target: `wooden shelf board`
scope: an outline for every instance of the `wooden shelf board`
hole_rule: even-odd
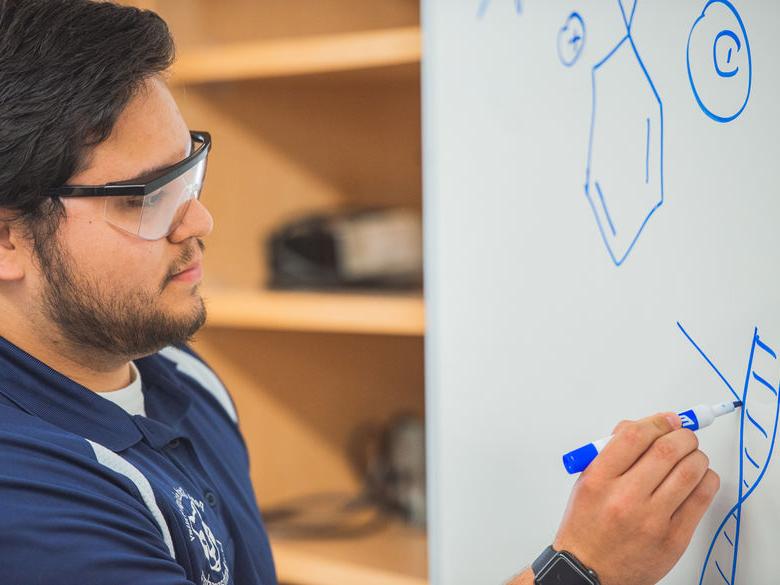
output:
[[[298,585],[428,585],[427,574],[427,549],[426,538],[423,532],[395,522],[377,534],[357,539],[331,540],[292,540],[271,538],[278,575],[280,582]]]
[[[374,68],[420,62],[421,56],[421,37],[419,27],[412,26],[370,31],[246,42],[188,50],[179,57],[173,68],[172,85],[185,85],[214,82],[302,75]]]
[[[373,294],[259,291],[238,289],[205,289],[203,294],[208,310],[207,326],[247,329],[372,334],[408,336],[424,336],[424,304],[421,294]]]

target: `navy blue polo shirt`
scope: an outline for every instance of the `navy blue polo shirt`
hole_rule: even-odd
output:
[[[134,362],[141,374],[147,417],[129,414],[120,407],[57,372],[0,337],[0,582],[11,585],[271,585],[277,582],[268,539],[256,504],[248,470],[248,454],[238,427],[233,404],[220,380],[188,346],[171,347]]]

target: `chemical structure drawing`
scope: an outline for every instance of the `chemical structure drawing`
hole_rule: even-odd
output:
[[[697,104],[708,117],[719,123],[731,122],[741,115],[748,103],[752,85],[752,59],[749,40],[743,20],[734,5],[728,0],[709,0],[691,28],[686,48],[686,61],[689,81]]]
[[[585,193],[594,214],[599,231],[610,257],[616,266],[621,266],[630,254],[651,217],[664,202],[664,121],[662,101],[635,44],[632,31],[638,0],[616,0],[627,33],[608,54],[592,67],[592,113],[586,172]]]
[[[678,321],[677,326],[685,337],[706,362],[735,399],[743,402],[740,424],[738,493],[736,501],[726,514],[713,536],[701,570],[699,585],[713,585],[718,584],[737,585],[737,572],[740,548],[740,535],[742,526],[746,519],[745,504],[759,486],[767,471],[773,453],[778,427],[778,415],[780,411],[780,361],[775,350],[759,336],[758,329],[754,328],[742,394],[738,394],[733,386]]]
[[[557,38],[557,49],[559,59],[564,66],[569,67],[573,66],[579,59],[582,54],[584,48],[586,31],[584,22],[580,14],[576,12],[572,12],[567,18],[564,24],[559,30]]]
[[[477,17],[480,18],[484,17],[488,9],[492,2],[492,0],[481,0],[478,9],[477,13]],[[515,11],[518,14],[522,14],[523,8],[523,0],[513,0]]]

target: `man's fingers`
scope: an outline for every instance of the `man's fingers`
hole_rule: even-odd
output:
[[[612,432],[612,436],[617,434],[628,426],[636,423],[636,421],[626,420],[621,420],[615,427]]]
[[[680,427],[680,418],[671,413],[661,413],[638,421],[621,423],[618,431],[586,471],[593,475],[603,475],[607,477],[616,477],[625,473],[650,446],[660,437]]]
[[[701,451],[697,449],[688,454],[678,462],[654,492],[651,499],[651,505],[656,506],[661,510],[666,510],[670,518],[674,513],[698,486],[709,469],[709,458]]]
[[[625,475],[630,477],[631,484],[635,486],[639,493],[651,494],[665,481],[672,471],[684,458],[698,449],[698,440],[694,432],[688,429],[678,429],[657,439]],[[697,483],[700,477],[691,487]]]
[[[671,519],[673,533],[679,535],[681,546],[686,546],[704,514],[709,507],[720,486],[720,477],[709,468],[697,486],[674,513]]]

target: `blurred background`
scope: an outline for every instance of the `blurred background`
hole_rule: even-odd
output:
[[[424,406],[421,196],[420,63],[419,0],[124,0],[129,4],[156,11],[168,22],[177,44],[177,62],[169,82],[190,129],[210,131],[214,140],[202,200],[215,217],[215,231],[206,241],[204,296],[210,317],[193,345],[221,377],[234,398],[251,459],[252,480],[270,534],[281,582],[290,585],[422,585],[427,583],[425,523]]]

